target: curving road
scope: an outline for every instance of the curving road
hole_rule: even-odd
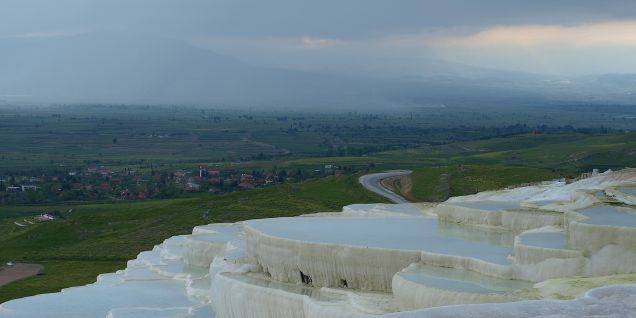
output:
[[[394,171],[386,171],[388,172],[370,174],[362,176],[359,179],[360,184],[368,190],[380,195],[390,200],[395,203],[411,203],[401,196],[386,188],[381,184],[381,180],[392,177],[411,174],[413,172],[409,170],[396,170]]]

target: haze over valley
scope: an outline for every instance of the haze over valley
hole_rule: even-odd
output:
[[[493,105],[530,106],[560,103],[599,103],[622,104],[630,103],[634,93],[636,75],[616,74],[578,76],[555,76],[496,70],[427,59],[400,61],[371,61],[370,67],[384,67],[388,70],[342,69],[334,71],[303,70],[257,65],[197,47],[179,40],[130,35],[124,33],[100,32],[61,37],[41,38],[0,39],[0,66],[3,71],[0,81],[0,98],[5,103],[88,103],[177,104],[239,107],[311,109],[316,106],[334,110],[378,110],[443,104],[469,106]]]
[[[532,106],[557,103],[633,104],[636,84],[636,65],[632,58],[636,52],[634,5],[628,1],[617,0],[610,6],[602,7],[592,2],[581,5],[573,0],[556,5],[545,0],[527,4],[489,0],[479,5],[467,4],[462,0],[434,3],[407,0],[396,7],[380,0],[369,3],[327,1],[322,4],[300,4],[286,0],[277,0],[269,6],[250,0],[236,2],[200,0],[181,6],[169,0],[134,5],[119,1],[106,4],[65,0],[55,5],[43,0],[18,1],[10,0],[0,14],[0,100],[4,103],[70,103],[179,104],[233,107],[316,109],[376,110],[444,104],[479,107],[485,105]]]

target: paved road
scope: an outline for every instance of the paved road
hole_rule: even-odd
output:
[[[382,186],[381,181],[383,179],[403,175],[407,175],[413,172],[409,170],[397,170],[393,171],[389,171],[381,173],[370,174],[359,177],[359,182],[367,189],[382,196],[387,198],[395,203],[410,203],[406,199],[390,190]]]

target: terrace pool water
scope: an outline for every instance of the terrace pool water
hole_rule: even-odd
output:
[[[415,283],[442,290],[446,290],[458,292],[489,294],[498,294],[509,293],[518,290],[532,287],[532,283],[519,280],[513,280],[496,278],[479,274],[471,271],[466,270],[431,266],[422,264],[418,264],[417,266],[410,268],[406,271],[396,274],[404,279]]]
[[[520,209],[521,207],[520,203],[512,201],[511,202],[489,201],[468,201],[464,202],[450,202],[450,204],[468,208],[483,210],[490,211],[496,211],[514,209]]]
[[[633,195],[631,196],[636,196],[636,187],[618,187],[617,190],[626,194]]]
[[[525,245],[545,248],[558,249],[567,249],[567,240],[565,234],[561,232],[533,232],[531,233],[526,233],[519,236],[521,243]]]
[[[356,246],[360,247],[420,251],[474,258],[492,263],[505,265],[509,264],[507,257],[512,251],[511,247],[495,245],[483,242],[483,237],[477,234],[472,237],[468,234],[461,238],[450,236],[441,231],[437,220],[418,217],[390,218],[364,218],[327,217],[323,218],[282,218],[247,221],[248,226],[266,235],[293,240],[317,243]]]
[[[583,223],[601,225],[628,227],[636,227],[636,209],[629,207],[606,205],[599,205],[583,209],[576,211],[589,218]]]
[[[346,211],[367,212],[377,212],[394,213],[398,215],[423,216],[422,211],[415,205],[411,203],[403,203],[401,204],[355,204],[346,206]]]
[[[491,245],[503,246],[508,247],[513,246],[515,235],[509,231],[498,231],[485,228],[470,226],[466,226],[454,223],[442,222],[437,223],[437,230],[440,235],[457,238],[457,239],[468,240],[476,242],[482,242]]]
[[[166,279],[164,280],[127,281],[113,285],[106,285],[96,284],[88,286],[67,289],[60,293],[46,294],[14,300],[4,304],[0,308],[0,316],[10,318],[32,317],[45,318],[57,318],[61,317],[70,318],[105,317],[112,308],[134,308],[144,307],[148,308],[185,307],[191,307],[197,305],[192,299],[187,296],[183,282]],[[90,306],[78,306],[78,304],[90,304]]]

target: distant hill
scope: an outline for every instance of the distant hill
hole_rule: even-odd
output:
[[[590,85],[585,84],[553,90],[551,82],[538,75],[521,75],[510,72],[484,71],[477,69],[441,63],[419,63],[419,68],[403,76],[377,78],[363,73],[357,75],[327,74],[251,66],[231,57],[221,55],[174,40],[151,38],[115,33],[91,33],[68,37],[44,38],[0,38],[0,100],[40,102],[85,102],[238,105],[255,107],[342,108],[387,108],[436,104],[464,104],[505,103],[517,105],[528,105],[572,98],[585,100],[585,96],[576,92]],[[617,84],[611,84],[600,93],[612,97],[616,97],[612,88]]]
[[[74,37],[49,39],[22,39],[0,40],[0,64],[2,71],[0,78],[0,91],[8,95],[27,95],[31,100],[50,101],[156,103],[198,103],[202,102],[237,103],[249,103],[261,100],[274,101],[281,96],[303,95],[302,87],[319,89],[325,86],[335,90],[340,86],[331,79],[295,72],[255,68],[231,58],[186,45],[180,42],[160,39],[104,34],[94,35],[88,34]]]

